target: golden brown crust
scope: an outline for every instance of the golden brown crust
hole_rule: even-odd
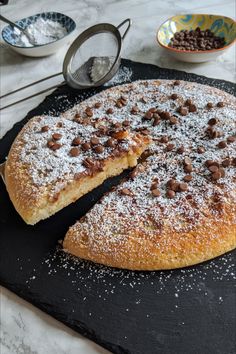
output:
[[[216,89],[193,83],[181,82],[177,84],[162,80],[133,83],[129,85],[121,86],[120,90],[128,95],[128,99],[132,101],[132,105],[137,104],[141,112],[132,119],[139,121],[138,128],[143,126],[145,114],[148,120],[147,126],[154,141],[139,173],[135,173],[131,178],[103,197],[99,204],[94,206],[83,218],[70,228],[63,243],[64,250],[76,256],[109,266],[137,270],[149,270],[168,269],[188,266],[211,259],[235,248],[236,244],[236,195],[235,114],[236,101],[234,97]],[[157,113],[161,116],[156,128],[154,116],[150,115],[150,107],[155,107],[155,103],[159,104]],[[212,160],[217,168],[211,172],[206,165],[207,160]],[[152,184],[158,180],[156,193],[152,193]],[[104,94],[105,97],[113,97],[113,90]],[[169,179],[175,179],[175,188],[170,186]],[[164,112],[171,112],[177,119],[172,119]],[[186,175],[191,175],[191,179],[183,185]],[[124,112],[120,112],[120,120],[124,119]],[[144,94],[144,107],[140,103]],[[175,194],[168,194],[169,190]],[[167,141],[163,138],[168,137]]]
[[[158,237],[154,233],[148,237],[141,231],[139,231],[140,225],[137,224],[135,229],[129,231],[129,233],[122,243],[111,242],[104,247],[98,247],[90,235],[80,228],[78,222],[76,228],[73,225],[69,230],[63,244],[64,250],[78,257],[109,266],[133,270],[150,270],[171,269],[189,266],[206,261],[232,250],[236,247],[236,231],[235,216],[236,208],[222,214],[222,219],[219,221],[208,219],[200,225],[189,232],[174,232],[170,225],[166,225],[162,232],[162,239]],[[113,249],[113,252],[107,252],[107,249]],[[106,213],[104,213],[104,223],[106,219]]]

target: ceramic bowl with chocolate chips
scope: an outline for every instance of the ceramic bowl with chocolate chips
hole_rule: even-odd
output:
[[[223,16],[218,15],[196,14],[189,14],[187,15],[181,15],[173,16],[162,24],[158,30],[157,35],[157,41],[170,55],[179,60],[187,62],[203,62],[216,59],[215,58],[223,53],[236,41],[236,23],[233,19]]]

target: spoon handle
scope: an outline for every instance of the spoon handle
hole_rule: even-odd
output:
[[[6,18],[4,16],[0,15],[0,20],[1,20],[9,24],[14,27],[18,28],[21,32],[25,30],[24,29],[18,25],[16,23],[12,22]]]

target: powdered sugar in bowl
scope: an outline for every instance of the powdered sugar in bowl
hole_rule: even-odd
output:
[[[44,12],[16,21],[15,22],[23,28],[25,29],[30,38],[33,45],[29,42],[24,34],[15,28],[12,28],[10,25],[3,28],[2,35],[3,40],[15,51],[23,55],[34,57],[38,57],[50,55],[56,52],[60,48],[70,41],[70,35],[75,30],[76,26],[75,22],[69,16],[56,12]]]

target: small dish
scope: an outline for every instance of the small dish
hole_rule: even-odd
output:
[[[182,61],[198,63],[213,60],[217,57],[222,54],[235,42],[236,38],[236,22],[232,19],[228,17],[218,15],[200,14],[187,14],[185,15],[177,15],[170,18],[163,23],[159,28],[157,32],[157,40],[159,44],[175,58]],[[193,30],[197,28],[198,26],[202,30],[210,29],[217,36],[221,37],[225,37],[225,43],[224,47],[218,49],[191,51],[181,50],[174,48],[168,46],[170,40],[176,32],[183,30]]]
[[[2,33],[2,37],[5,42],[15,51],[23,55],[33,57],[40,57],[47,56],[53,54],[66,43],[67,43],[70,35],[75,30],[76,26],[75,22],[71,18],[66,15],[60,13],[54,12],[44,12],[16,21],[15,22],[23,28],[27,28],[30,25],[36,22],[37,19],[41,17],[45,20],[49,20],[57,22],[67,29],[67,34],[63,37],[59,39],[49,43],[27,47],[20,46],[16,45],[16,40],[13,28],[9,25],[3,28]]]

